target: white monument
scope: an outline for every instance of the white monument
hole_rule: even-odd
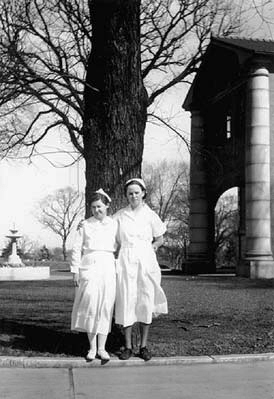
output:
[[[35,266],[37,265],[29,266],[25,265],[22,261],[20,257],[17,253],[17,240],[22,237],[18,232],[14,224],[13,229],[10,229],[11,234],[7,235],[6,237],[11,239],[12,251],[6,263],[0,264],[0,281],[23,280],[42,280],[50,278],[50,266]]]
[[[12,250],[11,254],[8,258],[8,264],[14,266],[24,266],[24,265],[21,259],[17,253],[17,240],[22,237],[22,236],[18,234],[18,230],[14,227],[16,226],[14,224],[13,229],[10,229],[11,234],[6,236],[6,237],[11,239],[12,246]]]

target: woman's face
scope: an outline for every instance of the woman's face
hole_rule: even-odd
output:
[[[138,184],[132,184],[127,187],[126,196],[129,203],[132,209],[134,209],[141,205],[143,201],[143,198],[145,193],[144,192]]]
[[[107,210],[109,206],[104,204],[101,200],[98,200],[91,203],[91,210],[92,214],[95,218],[99,220],[103,220],[107,214]]]

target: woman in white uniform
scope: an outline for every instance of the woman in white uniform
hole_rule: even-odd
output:
[[[94,193],[91,199],[91,211],[93,216],[81,223],[81,227],[78,229],[74,247],[72,253],[71,271],[76,289],[71,321],[71,329],[78,331],[87,332],[90,348],[86,357],[89,360],[93,360],[97,355],[104,360],[109,360],[110,356],[105,349],[105,345],[108,333],[110,332],[116,291],[116,279],[114,253],[116,249],[117,222],[111,218],[107,216],[107,211],[111,198],[101,189]],[[98,339],[98,351],[97,348],[97,337]]]
[[[116,213],[114,217],[118,222],[118,239],[120,246],[118,259],[116,264],[117,280],[117,288],[115,310],[115,322],[123,326],[125,333],[125,350],[120,354],[120,359],[126,360],[132,356],[132,344],[131,339],[132,327],[135,322],[140,322],[141,330],[141,346],[139,356],[145,360],[150,360],[151,355],[147,347],[147,343],[149,328],[152,321],[152,315],[157,315],[163,313],[167,313],[167,302],[166,297],[161,286],[161,272],[156,257],[156,251],[163,242],[163,238],[166,228],[157,214],[144,203],[144,199],[146,195],[146,187],[144,181],[138,178],[134,178],[126,182],[125,187],[125,192],[129,205]]]

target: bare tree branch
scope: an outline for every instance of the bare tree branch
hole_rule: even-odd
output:
[[[82,6],[77,0],[62,0],[58,2],[50,0],[46,3],[34,0],[28,0],[8,2],[1,0],[0,5],[0,66],[2,73],[0,79],[1,97],[0,122],[7,113],[7,109],[11,109],[16,113],[24,103],[24,109],[28,109],[33,115],[30,119],[30,123],[22,133],[15,130],[12,140],[6,141],[7,147],[22,144],[33,147],[48,133],[50,129],[59,125],[66,129],[72,143],[79,153],[83,153],[81,134],[84,103],[83,102],[83,95],[87,62],[90,50],[91,29],[87,6],[84,2]],[[22,117],[13,113],[10,125]],[[48,125],[49,118],[44,118],[51,115],[52,122]],[[36,101],[35,110],[33,105]]]
[[[181,139],[185,144],[189,151],[190,151],[190,142],[183,134],[183,133],[187,134],[186,132],[182,131],[182,134],[179,130],[179,129],[172,126],[170,122],[163,117],[160,116],[155,114],[156,113],[148,113],[148,117],[151,117],[161,122],[161,124],[162,124],[167,127]]]
[[[34,148],[50,131],[58,126],[62,132],[66,132],[74,148],[83,155],[83,146],[82,133],[84,109],[89,105],[84,103],[84,90],[86,86],[86,76],[91,48],[92,28],[90,20],[90,5],[88,0],[50,0],[46,2],[38,0],[15,0],[11,2],[0,0],[0,88],[1,92],[0,105],[0,140],[2,156],[9,156],[16,147],[16,155],[27,146],[30,155],[35,153]],[[270,6],[269,0],[252,0],[252,4],[245,0],[143,0],[140,19],[141,33],[142,75],[149,95],[148,106],[155,104],[156,100],[177,84],[190,82],[198,68],[212,33],[223,36],[240,35],[243,18],[250,16],[252,10],[259,15],[264,23],[268,23],[264,7]],[[176,129],[164,119],[153,115],[177,134]],[[90,86],[91,90],[98,92],[98,88]]]
[[[58,190],[54,193],[44,198],[39,204],[39,209],[36,214],[38,221],[56,234],[60,236],[62,243],[64,260],[66,260],[66,245],[67,239],[73,229],[77,224],[77,220],[79,223],[79,218],[83,218],[84,208],[84,195],[74,190],[70,187]]]

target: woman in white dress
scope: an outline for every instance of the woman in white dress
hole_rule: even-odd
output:
[[[150,360],[151,355],[147,347],[147,342],[150,325],[152,321],[152,315],[167,313],[167,300],[161,285],[161,273],[156,256],[156,252],[163,242],[163,235],[166,231],[166,227],[157,214],[144,203],[144,199],[146,195],[146,187],[144,181],[138,178],[134,178],[126,182],[125,187],[125,192],[129,205],[117,212],[114,216],[118,223],[118,239],[120,247],[118,259],[116,264],[117,280],[117,288],[115,310],[115,322],[123,326],[125,333],[125,350],[120,354],[120,359],[126,360],[132,356],[132,344],[131,339],[132,327],[135,322],[140,322],[141,330],[141,346],[139,356],[145,360]]]
[[[73,275],[74,284],[76,288],[71,321],[71,329],[78,331],[87,332],[90,348],[86,357],[89,360],[93,360],[97,355],[104,360],[109,360],[110,356],[105,349],[105,345],[108,333],[110,332],[116,291],[116,279],[114,253],[116,249],[117,222],[106,215],[111,199],[101,188],[93,194],[91,201],[91,211],[93,216],[82,222],[78,230],[72,253],[71,271]],[[97,348],[97,337],[98,339],[98,351]]]

